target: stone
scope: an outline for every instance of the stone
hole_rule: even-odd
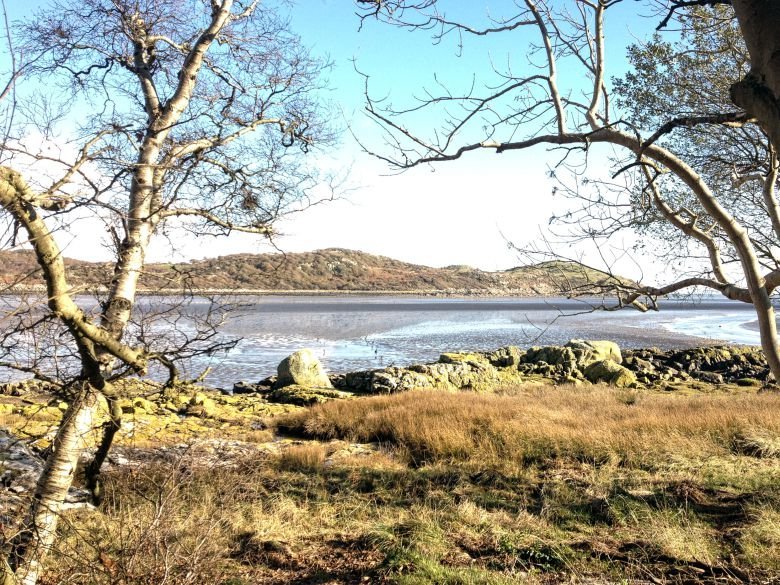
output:
[[[140,412],[143,413],[147,413],[151,414],[156,412],[157,408],[156,404],[142,397],[137,397],[132,400],[132,405],[136,413]]]
[[[611,359],[605,359],[603,360],[594,362],[585,368],[584,373],[587,379],[594,383],[603,382],[618,387],[627,387],[636,384],[637,379],[634,373]]]
[[[535,369],[542,373],[552,375],[557,371],[564,377],[571,376],[577,369],[577,360],[574,352],[569,347],[551,346],[544,347],[533,347],[527,351],[523,358],[523,362],[537,365]]]
[[[725,380],[723,375],[719,373],[704,371],[697,371],[692,373],[696,378],[709,383],[718,385],[723,384]]]
[[[455,352],[451,353],[445,353],[441,354],[438,363],[445,364],[465,364],[474,369],[479,370],[486,370],[492,367],[489,361],[484,355],[473,353],[460,353]]]
[[[217,405],[212,399],[201,393],[196,393],[190,400],[186,410],[187,414],[194,416],[209,418],[215,417],[217,413]]]
[[[344,399],[352,397],[352,394],[333,389],[317,388],[306,387],[297,385],[288,385],[274,390],[266,397],[269,402],[271,402],[301,406],[310,406],[323,403],[335,399]]]
[[[516,346],[506,346],[492,352],[487,353],[486,356],[487,360],[495,367],[500,368],[516,368],[520,363],[525,353]]]
[[[277,380],[274,388],[279,388],[295,384],[303,387],[316,388],[332,388],[332,385],[320,362],[314,355],[312,351],[307,349],[303,349],[293,353],[282,361],[277,368]]]
[[[621,365],[623,361],[619,346],[615,342],[603,340],[598,341],[580,340],[571,340],[564,346],[571,349],[576,357],[579,368],[583,369],[592,363],[605,360],[611,360]]]

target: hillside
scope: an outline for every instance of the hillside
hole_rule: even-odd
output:
[[[311,252],[282,254],[238,254],[174,264],[149,264],[141,280],[141,287],[147,291],[192,289],[215,291],[334,291],[405,292],[492,295],[510,294],[525,295],[547,295],[560,293],[571,287],[604,280],[605,274],[563,262],[553,262],[495,272],[484,271],[467,266],[427,267],[361,252],[335,248]],[[0,252],[0,284],[28,286],[43,284],[33,253],[29,251]],[[69,270],[70,284],[75,287],[90,289],[106,287],[110,280],[111,270],[108,264],[66,259]]]

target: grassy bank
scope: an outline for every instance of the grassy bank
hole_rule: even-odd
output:
[[[64,544],[52,562],[46,583],[367,583],[438,584],[598,582],[703,582],[707,583],[772,582],[780,578],[780,395],[681,395],[596,388],[564,388],[506,388],[504,395],[422,392],[333,402],[275,418],[278,429],[302,438],[279,451],[257,452],[230,465],[194,463],[189,453],[135,467],[120,467],[108,475],[106,502],[99,512],[73,511],[64,525]]]

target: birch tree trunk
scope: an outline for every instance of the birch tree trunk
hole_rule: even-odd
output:
[[[36,486],[32,504],[19,532],[11,542],[8,568],[15,577],[15,581],[6,576],[5,581],[22,585],[35,585],[41,572],[43,560],[51,551],[56,540],[56,532],[62,506],[72,483],[79,459],[85,448],[87,436],[94,430],[94,422],[99,396],[98,391],[88,383],[84,383],[79,393],[66,411],[53,443],[51,452]]]

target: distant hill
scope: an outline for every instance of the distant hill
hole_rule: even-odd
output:
[[[280,254],[238,254],[174,264],[149,264],[141,279],[141,288],[147,291],[177,291],[185,287],[202,291],[325,292],[370,292],[485,295],[551,295],[565,292],[568,288],[606,280],[608,276],[601,272],[582,268],[573,263],[550,262],[502,271],[490,272],[463,265],[434,268],[351,250],[332,248],[312,252]],[[33,252],[23,251],[0,252],[0,285],[41,286],[42,281]],[[69,270],[70,284],[74,287],[89,290],[108,286],[111,276],[110,264],[66,259]]]

